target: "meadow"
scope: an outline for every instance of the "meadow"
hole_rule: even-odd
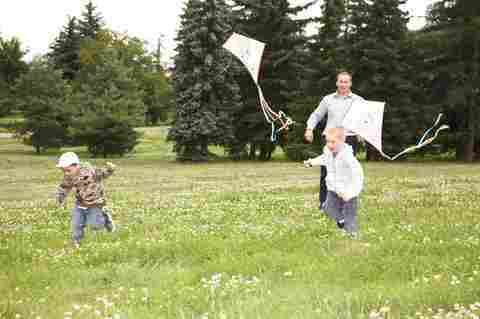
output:
[[[480,314],[480,166],[445,162],[427,162],[363,163],[366,179],[365,190],[361,197],[359,214],[361,238],[352,239],[344,235],[318,209],[319,169],[305,169],[300,164],[284,160],[280,151],[271,162],[239,162],[216,160],[208,164],[177,164],[171,145],[165,143],[166,128],[147,128],[135,153],[124,158],[108,159],[118,165],[116,173],[106,181],[106,191],[119,229],[114,233],[88,231],[80,249],[74,249],[70,240],[70,213],[73,203],[72,195],[65,207],[56,207],[53,194],[63,175],[55,166],[60,150],[37,156],[32,149],[12,139],[0,139],[0,318],[68,319],[81,318],[183,318],[195,319],[266,318],[478,318]],[[106,162],[102,159],[87,159],[100,167]],[[81,149],[74,149],[84,158],[88,155]]]

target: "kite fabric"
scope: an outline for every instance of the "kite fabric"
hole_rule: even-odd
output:
[[[430,133],[439,123],[443,115],[440,112],[433,126],[427,130],[417,144],[407,148],[394,156],[390,156],[384,153],[382,149],[382,134],[383,118],[385,103],[383,102],[361,100],[357,100],[352,103],[352,105],[344,119],[342,126],[360,136],[379,151],[382,156],[392,161],[405,154],[410,153],[431,143],[436,139],[441,130],[450,129],[446,124],[439,127],[431,138],[426,138]]]
[[[236,56],[244,65],[248,70],[252,78],[257,85],[258,83],[258,77],[261,65],[261,61],[265,47],[265,43],[244,36],[239,34],[233,33],[223,46],[226,49]]]
[[[272,126],[271,141],[276,142],[278,133],[288,128],[288,127],[295,122],[282,111],[276,112],[271,108],[265,98],[262,90],[258,82],[258,78],[263,54],[265,46],[265,43],[247,37],[236,33],[233,33],[225,43],[223,47],[237,57],[247,69],[253,80],[257,88],[261,108],[266,120]],[[275,129],[275,122],[279,122],[279,128]]]

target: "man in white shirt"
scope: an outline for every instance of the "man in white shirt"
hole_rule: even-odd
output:
[[[316,109],[311,114],[307,122],[307,127],[304,135],[305,141],[309,143],[313,142],[313,131],[326,114],[327,116],[327,120],[326,129],[338,127],[341,127],[344,119],[351,107],[354,101],[359,99],[364,100],[361,96],[355,94],[351,91],[352,81],[352,77],[350,73],[346,72],[341,72],[337,74],[337,91],[324,97],[323,98]],[[327,172],[325,167],[321,165],[320,188],[320,193],[319,197],[321,210],[327,196],[327,187],[325,179],[326,179]],[[354,154],[356,154],[358,140],[354,133],[346,130],[346,143],[352,146]]]

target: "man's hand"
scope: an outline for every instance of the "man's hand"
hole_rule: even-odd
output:
[[[116,168],[116,165],[110,162],[107,162],[106,164],[108,168],[112,169],[112,170]]]
[[[313,130],[307,128],[305,131],[304,136],[305,141],[308,143],[312,143],[314,138],[313,131]]]

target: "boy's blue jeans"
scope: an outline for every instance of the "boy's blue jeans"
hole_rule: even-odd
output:
[[[75,242],[79,242],[84,236],[84,230],[86,225],[90,225],[94,230],[99,230],[105,228],[106,219],[105,215],[103,211],[102,207],[91,207],[85,208],[79,207],[78,202],[72,211],[72,238]]]
[[[335,193],[330,191],[328,191],[326,200],[322,208],[327,215],[331,218],[336,221],[344,220],[344,229],[349,233],[357,233],[358,231],[357,211],[358,207],[358,201],[357,197],[353,198],[346,202]]]

